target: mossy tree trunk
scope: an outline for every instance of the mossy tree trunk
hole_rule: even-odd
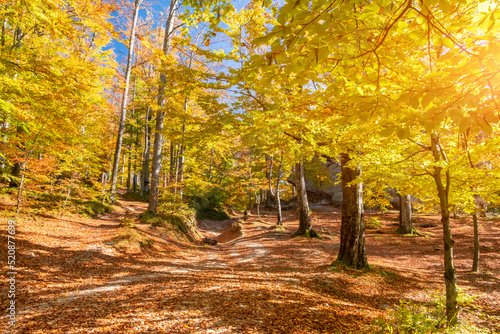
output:
[[[365,248],[365,232],[362,183],[353,183],[357,178],[361,176],[361,169],[359,166],[353,167],[349,166],[351,158],[347,152],[341,155],[341,172],[343,199],[342,205],[341,238],[339,253],[336,261],[346,264],[347,266],[360,269],[368,266]]]

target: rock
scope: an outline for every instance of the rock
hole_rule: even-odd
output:
[[[320,157],[316,155],[312,160],[304,164],[305,170],[305,177],[307,196],[310,203],[342,205],[342,188],[341,184],[335,184],[341,178],[341,170],[340,163],[336,162],[334,159],[327,157],[325,162],[321,161]],[[293,174],[287,180],[290,184],[295,184],[295,179]]]

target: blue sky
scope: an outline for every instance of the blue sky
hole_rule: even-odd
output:
[[[143,3],[139,12],[139,17],[144,20],[147,14],[147,7],[153,13],[154,21],[162,26],[165,26],[165,18],[161,18],[161,13],[167,13],[170,5],[170,0],[145,0]],[[114,49],[118,62],[125,63],[128,51],[128,45],[125,45],[119,41],[113,40],[111,44],[105,49]],[[230,47],[226,41],[220,40],[213,40],[210,44],[210,49],[222,49],[229,52]],[[235,0],[231,2],[236,9],[243,8],[250,0]],[[118,17],[118,12],[114,12],[113,24],[119,24],[124,21]],[[133,5],[133,0],[128,0],[130,4],[130,11],[128,20],[131,20]],[[200,30],[193,28],[193,37]],[[181,13],[185,12],[185,7],[181,7],[179,11]]]

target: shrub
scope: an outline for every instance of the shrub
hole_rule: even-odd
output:
[[[378,218],[376,217],[370,217],[370,219],[365,224],[366,228],[369,229],[379,229],[381,228],[381,224]]]
[[[225,211],[225,203],[228,198],[228,194],[223,190],[215,187],[202,194],[193,196],[190,198],[190,202],[191,206],[195,209],[197,218],[202,219],[220,220],[224,220],[229,218],[228,214]]]

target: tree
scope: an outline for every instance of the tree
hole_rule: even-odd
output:
[[[148,209],[150,211],[156,213],[158,205],[161,164],[163,137],[164,115],[165,96],[166,76],[162,71],[160,74],[160,80],[158,88],[158,97],[157,102],[159,107],[156,113],[156,121],[154,141],[152,161],[150,188],[150,197]],[[170,46],[171,36],[174,26],[174,19],[177,8],[178,0],[172,0],[167,18],[164,35],[163,47],[162,49],[165,56],[170,52]]]
[[[341,239],[339,253],[336,261],[344,263],[349,266],[360,269],[368,266],[365,248],[365,231],[363,201],[363,187],[360,181],[361,174],[361,170],[360,166],[352,166],[352,160],[349,153],[341,153],[342,181],[342,190],[343,194],[341,232]]]
[[[111,190],[110,200],[115,202],[115,194],[117,185],[119,164],[122,147],[124,130],[125,126],[128,101],[128,95],[130,79],[130,73],[131,73],[135,40],[136,28],[138,16],[141,4],[144,0],[134,0],[134,6],[132,22],[129,38],[127,61],[125,72],[125,84],[121,106],[121,113],[114,157],[112,173]]]

